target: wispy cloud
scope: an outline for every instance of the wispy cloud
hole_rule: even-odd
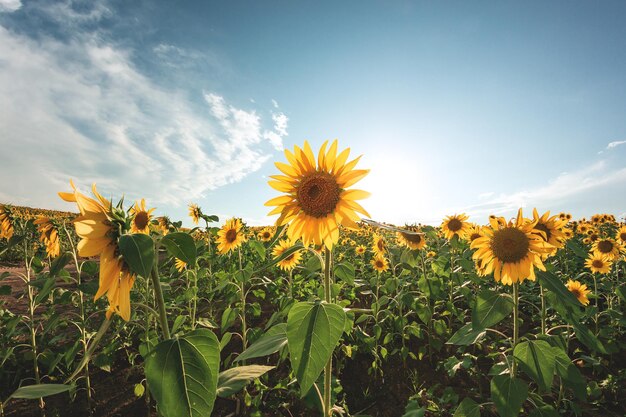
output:
[[[622,141],[614,141],[609,143],[606,148],[608,150],[624,144],[626,144],[626,140]]]
[[[271,155],[272,149],[282,149],[282,138],[287,135],[287,118],[270,112],[273,120],[266,122],[256,109],[247,110],[228,103],[224,97],[212,92],[205,92],[206,106],[199,105],[189,98],[189,92],[165,88],[140,70],[133,60],[133,50],[113,43],[91,32],[80,32],[67,39],[45,36],[35,38],[0,26],[0,122],[0,147],[2,151],[0,190],[3,200],[18,202],[38,195],[32,203],[50,207],[60,207],[55,191],[67,189],[69,177],[84,183],[96,182],[105,193],[119,195],[124,192],[131,198],[145,196],[153,204],[176,204],[199,198],[207,191],[239,180],[260,168]],[[107,18],[109,11],[105,3],[94,4],[92,9],[77,11],[70,2],[58,2],[43,11],[52,19],[79,22]],[[156,53],[172,52],[171,47],[156,46]],[[2,8],[13,2],[0,0]]]

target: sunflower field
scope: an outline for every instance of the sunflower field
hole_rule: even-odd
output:
[[[0,204],[0,416],[357,416],[553,417],[562,416],[625,416],[626,388],[626,224],[608,213],[575,220],[570,214],[521,209],[513,219],[491,216],[481,224],[470,223],[464,213],[449,214],[440,225],[390,225],[370,220],[366,207],[368,192],[351,188],[369,173],[334,142],[324,144],[316,156],[308,143],[285,152],[286,161],[276,161],[277,174],[268,183],[278,194],[266,204],[277,217],[275,225],[251,228],[238,218],[220,219],[194,204],[188,206],[193,229],[155,212],[144,199],[129,206],[103,197],[94,185],[89,196],[72,184],[58,195],[74,213],[53,212]]]

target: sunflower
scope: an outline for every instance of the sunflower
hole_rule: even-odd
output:
[[[420,250],[424,248],[426,244],[425,237],[422,233],[421,235],[419,228],[410,226],[407,229],[414,232],[418,232],[419,234],[413,234],[400,232],[396,232],[396,237],[398,242],[403,245],[413,250]]]
[[[146,211],[145,203],[145,199],[142,199],[140,203],[138,202],[129,210],[132,216],[131,227],[131,233],[140,233],[149,234],[150,232],[149,226],[152,217],[152,213],[156,208],[152,208]]]
[[[13,218],[12,207],[5,205],[0,205],[0,239],[4,238],[8,240],[12,237],[14,233]]]
[[[271,227],[265,227],[260,231],[258,235],[258,239],[264,242],[266,242],[270,241],[273,235],[273,232]]]
[[[285,149],[285,154],[289,164],[275,162],[276,167],[285,175],[274,175],[269,183],[271,187],[286,194],[267,201],[265,206],[276,206],[268,215],[281,214],[275,223],[279,226],[290,224],[287,233],[292,242],[302,239],[304,245],[314,244],[323,245],[329,249],[339,241],[339,224],[358,230],[359,213],[369,216],[363,207],[355,201],[368,197],[369,193],[359,190],[347,189],[368,174],[369,170],[354,170],[360,157],[348,162],[350,148],[338,153],[336,139],[326,151],[328,140],[321,146],[317,161],[307,141],[302,149],[295,145],[293,153]]]
[[[475,240],[483,236],[484,236],[483,230],[483,227],[479,225],[474,224],[470,224],[470,226],[467,231],[465,238],[470,244]]]
[[[292,253],[285,258],[278,262],[277,264],[282,270],[287,271],[294,269],[300,261],[302,256],[300,250],[299,250]],[[287,239],[283,239],[275,245],[272,251],[272,256],[276,258],[280,257],[283,253],[292,247],[294,245]]]
[[[366,251],[366,247],[363,245],[359,245],[355,247],[355,253],[360,256],[362,256],[364,255]]]
[[[578,281],[568,280],[567,285],[568,290],[578,299],[581,304],[585,305],[585,306],[589,304],[589,300],[588,300],[587,296],[591,291],[586,288],[588,287],[584,284],[582,284]]]
[[[567,220],[561,219],[556,215],[551,217],[549,211],[546,212],[540,217],[536,208],[533,208],[533,221],[535,224],[533,233],[537,234],[553,247],[550,253],[545,253],[543,259],[550,255],[554,255],[558,249],[563,247],[566,239],[565,233],[563,231],[563,227],[567,224]]]
[[[612,265],[612,261],[605,255],[600,254],[592,252],[585,262],[585,266],[593,272],[603,274],[608,274],[610,271]]]
[[[178,272],[182,273],[186,268],[187,267],[187,263],[182,260],[175,258],[175,268],[176,268]]]
[[[225,254],[239,247],[246,239],[242,229],[242,223],[239,219],[233,218],[228,220],[217,233],[218,252],[221,254]]]
[[[595,241],[592,246],[592,251],[597,254],[606,256],[612,261],[613,261],[619,258],[620,254],[623,249],[621,245],[613,239],[609,238],[603,238]]]
[[[371,264],[373,267],[377,272],[383,272],[388,270],[389,266],[388,262],[385,257],[381,255],[377,255],[371,260]]]
[[[625,245],[626,243],[626,225],[623,225],[617,230],[615,240],[619,242],[623,245]]]
[[[189,215],[192,219],[192,220],[196,226],[199,222],[200,217],[201,219],[202,214],[201,210],[197,204],[191,203],[188,207],[188,211]]]
[[[156,219],[158,224],[158,226],[161,231],[163,235],[167,235],[169,233],[169,229],[171,225],[171,221],[168,216],[161,216]]]
[[[136,277],[130,271],[120,256],[117,241],[119,237],[120,224],[114,220],[112,202],[103,198],[97,191],[94,183],[92,190],[97,200],[92,199],[77,191],[75,185],[70,181],[73,192],[60,192],[59,195],[63,200],[77,203],[80,214],[74,221],[76,232],[81,239],[77,246],[78,252],[81,257],[87,257],[100,256],[99,289],[94,297],[94,301],[106,294],[109,304],[106,314],[108,320],[113,313],[119,314],[127,322],[130,318],[130,293]]]
[[[372,246],[373,253],[374,251],[375,256],[384,256],[387,249],[387,245],[385,241],[383,236],[376,233],[372,236],[373,243]]]
[[[542,255],[551,251],[552,247],[539,236],[532,233],[535,222],[523,218],[522,209],[519,209],[516,221],[511,220],[507,225],[506,220],[490,219],[491,226],[484,229],[485,236],[474,240],[471,244],[471,248],[478,250],[473,254],[473,258],[476,262],[481,261],[478,271],[482,276],[493,272],[495,280],[506,285],[521,282],[526,279],[535,280],[534,267],[545,270],[542,260]]]
[[[464,214],[456,214],[451,216],[447,216],[442,223],[441,227],[444,235],[449,241],[456,235],[460,238],[464,238],[470,227],[470,223],[467,222],[468,216]]]
[[[45,246],[47,255],[51,258],[55,258],[59,256],[60,252],[60,245],[57,226],[54,224],[50,218],[40,215],[34,222],[37,228],[40,233],[40,240]]]
[[[436,253],[434,251],[430,251],[426,254],[427,258],[432,258],[436,256]]]

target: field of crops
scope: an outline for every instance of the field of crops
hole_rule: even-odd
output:
[[[286,416],[502,416],[625,416],[626,388],[626,224],[608,213],[575,220],[567,213],[541,213],[528,207],[511,219],[491,215],[482,225],[470,223],[464,214],[449,214],[440,225],[387,225],[368,220],[366,192],[351,188],[369,172],[335,142],[323,145],[317,158],[308,144],[285,152],[286,160],[275,163],[279,171],[268,184],[280,194],[266,203],[279,218],[274,226],[249,227],[240,219],[217,219],[208,207],[188,206],[193,229],[181,227],[184,222],[157,215],[143,200],[129,206],[102,198],[94,185],[91,197],[68,185],[59,195],[77,215],[0,205],[0,416],[8,416]]]

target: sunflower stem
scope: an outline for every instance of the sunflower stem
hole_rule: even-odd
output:
[[[541,311],[541,334],[546,334],[546,307],[544,289],[541,283],[540,284],[540,289]]]
[[[518,312],[519,304],[519,283],[515,282],[513,285],[513,300],[514,304],[513,315],[513,347],[512,345],[513,354],[517,345],[519,336],[519,321],[518,317],[519,311]],[[517,366],[514,356],[512,357],[511,378],[515,378]]]
[[[331,395],[332,373],[332,353],[325,366],[324,373],[324,393],[323,397],[324,401],[323,407],[324,417],[331,417],[332,413],[331,404]],[[331,250],[326,247],[325,249],[324,268],[324,293],[326,303],[331,303]]]
[[[167,315],[165,305],[162,289],[158,273],[158,247],[157,245],[156,250],[155,262],[150,275],[153,283],[154,290],[155,296],[155,300],[158,307],[160,324],[165,340],[169,340],[171,337],[170,331],[167,319]]]

